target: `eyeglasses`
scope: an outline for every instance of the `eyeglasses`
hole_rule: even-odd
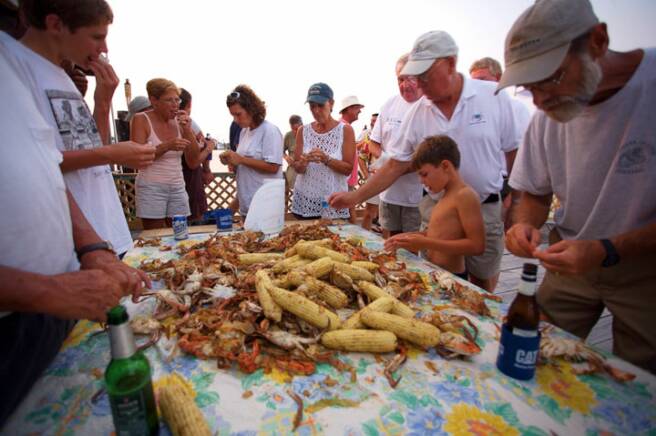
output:
[[[567,64],[562,66],[562,67],[549,77],[540,81],[532,83],[521,85],[516,87],[516,93],[519,93],[525,90],[531,92],[534,90],[546,91],[550,87],[554,87],[560,85],[566,74],[569,65],[569,61]]]
[[[230,103],[238,102],[241,96],[240,92],[236,91],[232,91],[227,97],[227,102]]]
[[[399,76],[397,79],[398,84],[405,83],[407,83],[411,85],[416,85],[418,80],[417,76]]]
[[[167,98],[165,99],[161,99],[161,101],[168,104],[172,104],[179,105],[181,101],[181,99],[179,98]]]
[[[424,83],[428,81],[428,76],[433,67],[439,62],[448,58],[439,58],[435,60],[435,61],[426,71],[421,74],[416,76],[417,80]]]

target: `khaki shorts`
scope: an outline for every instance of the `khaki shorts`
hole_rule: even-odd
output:
[[[136,183],[136,216],[140,218],[153,219],[158,219],[180,215],[190,216],[190,211],[188,195],[186,191],[184,183],[180,185],[172,185],[160,183],[148,182],[138,179]]]
[[[537,294],[538,303],[542,311],[552,323],[581,338],[586,338],[606,307],[612,314],[613,353],[655,374],[656,370],[656,284],[656,255],[624,259],[614,267],[602,268],[576,276],[547,272]]]
[[[504,229],[501,217],[501,209],[502,205],[501,200],[493,203],[481,204],[481,207],[485,229],[485,249],[484,253],[478,256],[469,256],[465,257],[467,271],[473,276],[480,279],[488,279],[496,275],[500,270],[500,266],[504,251]]]
[[[393,232],[410,232],[419,231],[421,220],[418,207],[410,207],[397,205],[385,202],[381,200],[379,204],[379,220],[383,229]]]

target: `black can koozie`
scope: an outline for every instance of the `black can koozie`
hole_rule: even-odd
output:
[[[539,351],[540,333],[538,332],[533,336],[525,336],[514,334],[509,326],[505,323],[502,327],[499,351],[496,364],[498,369],[503,373],[516,379],[523,380],[528,380],[533,378]]]

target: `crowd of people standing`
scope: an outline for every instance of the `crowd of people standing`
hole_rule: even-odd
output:
[[[236,174],[237,210],[246,216],[256,190],[269,178],[283,178],[282,163],[287,160],[293,192],[292,212],[299,218],[354,219],[353,206],[379,196],[379,218],[388,249],[406,248],[491,292],[496,286],[504,245],[516,255],[537,260],[548,270],[537,294],[541,311],[550,322],[585,338],[605,307],[613,313],[614,353],[656,374],[655,273],[656,255],[656,148],[654,137],[656,89],[656,51],[650,48],[623,52],[610,51],[607,26],[598,20],[588,0],[539,0],[516,19],[505,40],[505,72],[495,71],[491,63],[475,63],[470,70],[474,79],[458,71],[458,44],[446,31],[423,33],[395,65],[399,92],[383,105],[369,135],[357,141],[352,126],[363,106],[355,96],[346,97],[336,109],[332,87],[320,81],[310,86],[306,98],[313,120],[305,125],[298,116],[289,120],[294,133],[288,137],[266,119],[266,103],[247,85],[238,85],[226,96],[226,107],[234,120],[233,149],[220,153],[220,160]],[[133,244],[112,178],[110,163],[137,169],[137,212],[147,228],[162,227],[172,215],[203,213],[189,206],[191,171],[199,169],[201,180],[212,147],[190,117],[192,99],[170,80],[158,78],[147,82],[147,103],[134,104],[130,140],[109,145],[109,106],[119,80],[110,64],[101,59],[113,13],[105,0],[23,0],[20,9],[27,28],[12,35],[0,32],[1,97],[11,109],[3,111],[0,143],[7,158],[2,160],[2,203],[11,213],[3,214],[0,259],[0,343],[9,356],[1,361],[0,426],[53,358],[76,319],[104,320],[106,311],[127,295],[138,296],[150,283],[147,275],[119,260]],[[66,63],[95,72],[94,113],[87,107]],[[537,111],[529,121],[503,87],[516,86],[531,94]],[[360,157],[364,146],[377,160],[364,184],[355,190]],[[555,195],[560,201],[547,248],[539,235]],[[504,193],[508,192],[506,223],[502,216]]]

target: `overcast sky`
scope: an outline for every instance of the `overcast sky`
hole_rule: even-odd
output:
[[[159,0],[109,0],[114,12],[114,22],[110,27],[108,40],[110,60],[121,80],[114,99],[114,111],[125,110],[126,105],[122,83],[128,78],[132,84],[132,96],[145,95],[145,83],[153,77],[166,77],[193,94],[193,117],[205,131],[222,141],[227,140],[231,118],[225,105],[225,96],[239,83],[249,84],[267,104],[267,119],[279,127],[283,134],[289,129],[288,118],[293,112],[301,115],[306,123],[311,121],[311,114],[304,103],[307,90],[313,82],[327,82],[335,92],[336,106],[345,95],[357,95],[365,107],[355,127],[357,133],[387,99],[397,92],[394,70],[396,58],[411,49],[414,39],[428,30],[445,30],[453,36],[460,49],[459,70],[466,73],[472,61],[489,55],[503,63],[503,45],[506,33],[520,13],[533,2],[526,0],[406,0],[399,2],[360,0],[337,0],[317,2],[312,0],[243,1]],[[608,23],[611,49],[622,51],[639,47],[656,46],[656,0],[592,0],[599,19]]]

